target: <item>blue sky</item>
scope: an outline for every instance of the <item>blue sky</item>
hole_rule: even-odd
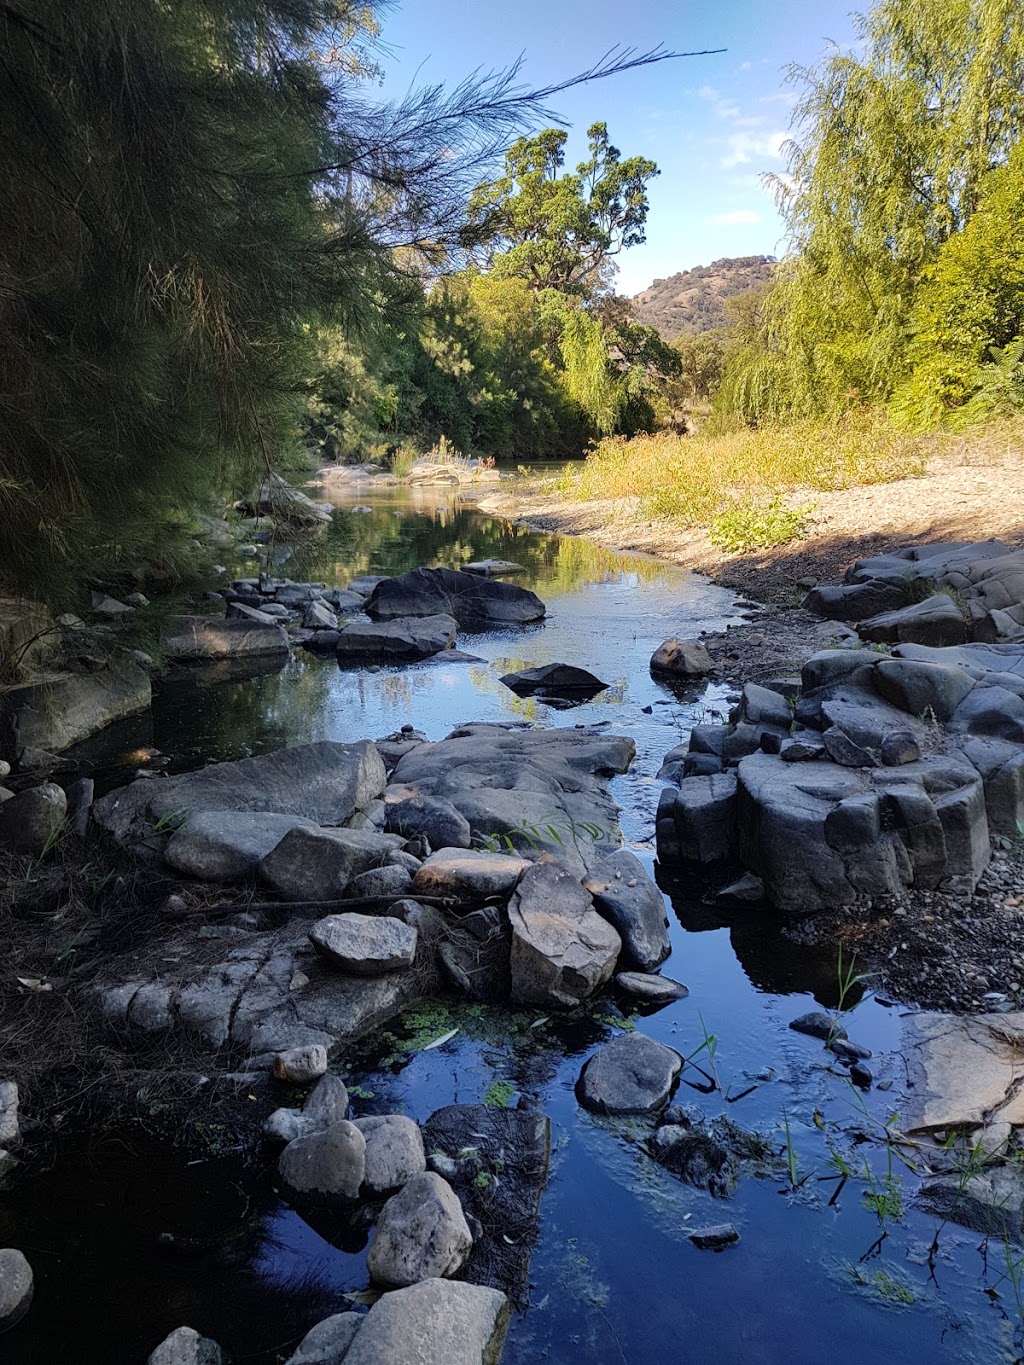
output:
[[[677,51],[727,47],[723,55],[687,58],[591,85],[559,97],[558,110],[571,124],[567,163],[574,165],[584,150],[586,129],[593,121],[606,121],[612,142],[626,155],[642,154],[658,162],[662,175],[651,185],[647,243],[620,256],[619,292],[633,294],[659,278],[721,257],[782,251],[781,230],[771,197],[760,184],[761,173],[783,169],[778,152],[788,126],[793,93],[783,80],[788,63],[812,64],[833,40],[847,47],[853,40],[850,0],[633,0],[460,0],[406,0],[384,15],[386,93],[400,95],[411,82],[456,81],[473,70],[506,66],[522,53],[526,60],[524,79],[541,86],[585,69],[615,43],[646,49],[661,43]]]

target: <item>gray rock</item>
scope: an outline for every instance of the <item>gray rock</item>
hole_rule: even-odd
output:
[[[976,686],[964,699],[950,720],[950,729],[975,735],[996,738],[1019,745],[1024,745],[1024,699],[1005,688],[985,683]]]
[[[225,619],[229,621],[242,621],[261,626],[279,626],[281,622],[276,613],[267,613],[260,609],[236,600],[227,602]]]
[[[522,670],[504,675],[499,680],[519,696],[552,695],[570,699],[587,700],[606,689],[608,685],[586,670],[562,663],[553,663],[548,665]]]
[[[960,608],[950,595],[938,593],[922,601],[895,611],[884,612],[861,621],[858,629],[863,639],[879,642],[905,642],[937,647],[959,645],[969,638],[968,625]]]
[[[737,782],[736,774],[729,773],[687,778],[677,790],[668,787],[662,794],[657,815],[657,840],[659,857],[663,862],[689,861],[707,864],[729,859],[735,855]]]
[[[811,692],[844,680],[848,680],[865,668],[870,668],[877,658],[863,648],[849,649],[827,649],[816,653],[804,662],[801,669],[801,678],[804,691]]]
[[[382,835],[370,830],[296,828],[286,834],[259,864],[259,878],[285,899],[301,901],[329,901],[345,895],[351,881],[362,873],[385,864],[390,853],[403,842],[398,836]]]
[[[93,591],[91,595],[92,611],[96,614],[111,619],[115,619],[130,614],[133,608],[129,605],[100,592]]]
[[[524,872],[531,865],[517,855],[445,848],[427,858],[414,876],[412,894],[451,899],[460,905],[477,905],[494,897],[504,899],[510,895]]]
[[[387,780],[384,763],[370,741],[347,744],[322,741],[251,758],[213,765],[201,770],[154,781],[138,781],[103,796],[93,807],[94,818],[102,828],[123,840],[147,839],[157,822],[193,811],[227,811],[273,812],[308,819],[318,825],[340,825],[382,792]]]
[[[789,1029],[816,1038],[828,1041],[838,1039],[845,1039],[847,1035],[844,1026],[832,1016],[824,1012],[814,1011],[801,1016],[790,1022]]]
[[[740,1235],[734,1224],[729,1223],[708,1226],[694,1229],[687,1234],[688,1239],[697,1249],[712,1250],[721,1250],[730,1245],[737,1243],[740,1239]]]
[[[750,723],[771,725],[787,731],[793,719],[793,711],[786,698],[771,689],[748,682],[743,688],[740,705],[743,718]]]
[[[59,833],[66,817],[67,803],[65,792],[54,783],[45,782],[40,785],[17,793],[0,804],[0,847],[9,852],[39,857]]]
[[[124,659],[88,673],[48,671],[42,675],[9,687],[5,690],[5,703],[13,715],[20,745],[42,749],[59,751],[96,733],[115,721],[148,709],[152,701],[152,688],[148,674],[137,663]]]
[[[671,637],[662,643],[651,657],[650,668],[652,672],[661,672],[683,677],[702,677],[710,673],[714,665],[705,645],[700,640],[685,640]]]
[[[148,1365],[221,1365],[223,1357],[220,1346],[211,1339],[204,1337],[188,1326],[177,1328],[148,1356]]]
[[[383,867],[371,869],[354,877],[347,888],[347,894],[356,897],[390,897],[394,899],[400,899],[410,894],[412,885],[412,876],[409,868],[399,864],[390,864]]]
[[[820,586],[811,590],[802,603],[804,609],[826,618],[843,621],[859,621],[882,612],[894,611],[904,606],[908,600],[907,589],[900,584],[868,580],[857,584]]]
[[[883,767],[894,767],[909,763],[917,762],[921,757],[921,749],[916,737],[909,731],[895,731],[883,737],[880,749],[880,760]]]
[[[929,713],[939,722],[947,722],[975,685],[974,680],[961,669],[943,665],[894,658],[878,660],[873,673],[874,683],[881,696],[894,705],[916,717],[922,717]]]
[[[273,1112],[263,1124],[263,1135],[269,1142],[286,1143],[324,1130],[347,1116],[349,1103],[347,1089],[338,1077],[326,1073],[309,1094],[301,1110],[293,1108],[282,1108]]]
[[[338,630],[338,618],[323,601],[314,601],[307,606],[303,615],[302,624],[305,629],[316,630]]]
[[[0,1085],[0,1146],[7,1148],[15,1146],[20,1142],[19,1107],[19,1090],[17,1084],[11,1081],[2,1081]]]
[[[651,971],[667,958],[671,950],[664,898],[635,855],[621,848],[598,864],[582,884],[593,898],[594,908],[619,932],[625,963],[644,972]]]
[[[273,1073],[276,1079],[293,1083],[306,1083],[324,1076],[327,1070],[328,1060],[326,1047],[316,1044],[303,1046],[278,1053],[273,1063]]]
[[[168,619],[161,636],[162,647],[167,657],[176,660],[198,660],[247,657],[287,653],[289,647],[287,634],[277,622],[263,623],[241,619],[231,620],[197,616],[180,616]]]
[[[339,661],[415,661],[429,657],[450,648],[455,641],[458,624],[451,615],[434,614],[429,616],[397,618],[374,622],[352,622],[339,631],[336,649]]]
[[[927,1182],[921,1189],[921,1200],[930,1211],[942,1218],[948,1218],[975,1232],[1005,1240],[1017,1247],[1024,1245],[1024,1179],[1019,1166],[1014,1163],[972,1173],[968,1181],[957,1175],[940,1177]]]
[[[279,1157],[278,1172],[286,1187],[300,1197],[322,1197],[331,1201],[356,1202],[365,1178],[365,1137],[354,1125],[346,1120],[339,1120],[325,1129],[298,1138],[288,1143]]]
[[[286,834],[297,828],[316,829],[312,822],[295,816],[261,812],[199,811],[190,814],[168,840],[164,850],[164,860],[177,871],[204,880],[230,882],[244,881],[254,875],[260,862],[279,844]]]
[[[418,937],[416,929],[392,917],[348,913],[328,916],[318,921],[309,932],[310,940],[318,951],[342,970],[358,976],[379,976],[411,967],[415,958]]]
[[[514,562],[494,559],[476,561],[463,565],[462,571],[466,573],[477,574],[485,576],[503,576],[511,574],[525,572],[525,566]]]
[[[340,1365],[365,1320],[363,1315],[350,1311],[334,1315],[317,1324],[306,1334],[295,1353],[289,1358],[285,1365]]]
[[[513,1002],[551,1007],[574,1007],[609,980],[622,946],[618,932],[595,911],[590,895],[568,869],[552,862],[532,865],[522,876],[509,902],[508,913],[512,936],[511,959],[511,991]]]
[[[34,1278],[30,1264],[19,1249],[0,1249],[0,1334],[13,1327],[26,1315],[31,1304],[34,1287]]]
[[[656,974],[632,972],[619,972],[614,978],[616,986],[621,990],[644,1004],[659,1006],[663,1006],[685,998],[689,995],[688,988],[672,979]]]
[[[388,1194],[402,1187],[414,1176],[426,1170],[426,1160],[422,1135],[419,1127],[412,1119],[399,1115],[367,1116],[355,1121],[355,1125],[363,1134],[366,1141],[364,1189],[372,1196]]]
[[[400,834],[406,839],[423,835],[433,850],[448,848],[470,848],[471,832],[469,823],[450,801],[442,798],[413,795],[395,801],[387,800],[385,806],[385,828],[390,832]]]
[[[760,878],[751,873],[747,873],[719,890],[716,894],[715,899],[720,902],[736,902],[754,904],[764,901],[765,893],[764,885]]]
[[[380,621],[445,614],[455,618],[461,628],[482,629],[492,625],[523,624],[543,619],[545,606],[535,594],[512,584],[444,568],[421,568],[378,584],[366,602],[366,611],[374,619]]]
[[[780,756],[785,763],[816,762],[827,759],[828,755],[824,744],[817,740],[811,740],[800,737],[783,742],[780,751]]]
[[[629,1114],[646,1113],[661,1107],[668,1098],[684,1060],[679,1054],[641,1033],[635,1032],[622,1034],[600,1048],[588,1061],[582,1070],[577,1089],[581,1103],[587,1108],[602,1114]]]
[[[345,1365],[382,1365],[401,1362],[418,1365],[496,1365],[502,1349],[511,1307],[504,1293],[488,1287],[432,1278],[413,1286],[384,1295],[370,1311],[345,1358]],[[410,1343],[415,1343],[416,1357],[409,1357]]]
[[[376,1283],[391,1287],[403,1287],[436,1277],[451,1278],[462,1268],[472,1249],[473,1240],[460,1203],[450,1185],[435,1172],[425,1171],[414,1176],[384,1205],[367,1261],[370,1276]]]

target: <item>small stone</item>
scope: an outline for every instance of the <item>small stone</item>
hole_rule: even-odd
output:
[[[845,1039],[847,1035],[845,1028],[831,1016],[823,1012],[815,1011],[801,1016],[789,1023],[789,1028],[797,1032],[826,1041],[830,1039]]]
[[[726,1246],[734,1244],[740,1240],[739,1232],[733,1224],[728,1223],[695,1229],[688,1233],[688,1238],[694,1246],[700,1249],[715,1250],[723,1250]]]
[[[327,1071],[328,1060],[326,1047],[317,1044],[282,1051],[276,1056],[273,1066],[273,1073],[276,1079],[296,1083],[303,1083],[322,1077]]]
[[[872,1071],[862,1062],[858,1060],[850,1069],[850,1078],[852,1082],[860,1088],[866,1090],[870,1088],[874,1080]]]
[[[287,1187],[298,1195],[321,1196],[334,1200],[354,1202],[358,1199],[365,1173],[365,1137],[354,1125],[346,1120],[340,1120],[324,1130],[291,1141],[281,1154],[278,1165],[279,1174]]]
[[[836,1056],[850,1061],[854,1061],[870,1059],[873,1055],[871,1049],[844,1038],[833,1036],[829,1044],[831,1050]]]

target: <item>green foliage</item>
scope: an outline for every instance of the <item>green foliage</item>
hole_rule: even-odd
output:
[[[804,506],[793,508],[787,507],[780,497],[766,501],[759,501],[749,498],[737,499],[711,519],[709,536],[713,544],[730,553],[743,552],[787,544],[806,535],[813,506]]]
[[[494,1107],[505,1108],[511,1107],[512,1100],[516,1093],[516,1087],[508,1081],[496,1080],[486,1090],[483,1097],[484,1104]]]

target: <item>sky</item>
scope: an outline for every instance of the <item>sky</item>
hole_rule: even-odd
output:
[[[403,0],[383,15],[385,94],[399,96],[412,84],[456,81],[478,68],[489,71],[525,57],[524,80],[542,86],[586,69],[615,44],[646,50],[661,44],[675,51],[726,48],[720,55],[683,58],[593,84],[558,97],[554,105],[571,126],[566,159],[570,168],[585,154],[587,126],[596,121],[607,122],[610,139],[624,157],[641,154],[657,162],[662,174],[649,187],[650,208],[646,243],[620,255],[617,291],[631,296],[658,278],[729,256],[783,253],[782,226],[761,175],[784,169],[780,151],[787,132],[794,95],[784,76],[789,64],[812,65],[833,42],[850,47],[854,37],[851,13],[855,0],[619,0]]]

